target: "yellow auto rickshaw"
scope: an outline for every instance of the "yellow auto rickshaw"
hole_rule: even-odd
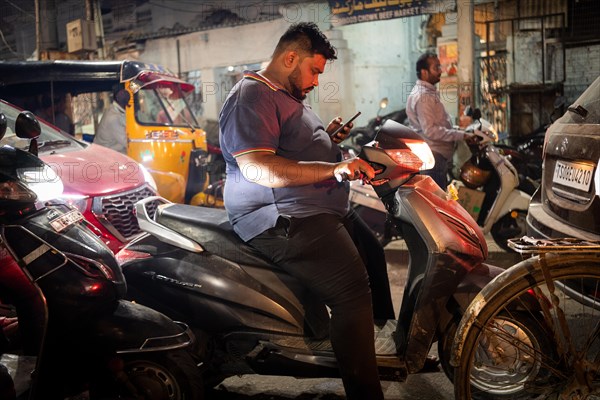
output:
[[[120,87],[129,92],[129,101],[125,109],[127,144],[127,154],[146,167],[155,179],[159,193],[170,201],[200,205],[222,207],[222,178],[220,173],[215,173],[213,163],[218,154],[207,151],[206,133],[200,126],[187,101],[187,97],[194,89],[193,85],[180,79],[169,70],[158,65],[134,61],[55,61],[16,62],[0,61],[0,97],[24,108],[35,109],[33,102],[43,94],[48,95],[53,99],[68,95],[70,99],[72,117],[75,113],[74,107],[78,102],[78,96],[87,96],[83,102],[103,102],[106,108],[109,93]],[[98,119],[94,117],[88,127],[96,128]],[[84,138],[93,138],[93,132],[84,132]],[[95,104],[92,109],[98,108]]]

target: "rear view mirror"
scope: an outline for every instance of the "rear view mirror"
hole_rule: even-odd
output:
[[[31,139],[29,150],[30,154],[38,155],[38,148],[37,139],[41,133],[41,128],[39,122],[33,113],[29,111],[22,111],[18,116],[15,123],[15,131],[16,135],[20,138],[27,139]]]
[[[40,124],[35,116],[32,112],[28,111],[22,111],[18,116],[15,123],[15,131],[16,135],[20,138],[27,139],[36,139],[40,136],[41,130]]]

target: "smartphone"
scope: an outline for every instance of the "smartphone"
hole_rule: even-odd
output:
[[[362,113],[359,111],[347,121],[343,124],[330,135],[330,137],[333,137],[345,127],[359,116]]]

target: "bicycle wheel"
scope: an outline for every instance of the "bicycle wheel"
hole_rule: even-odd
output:
[[[549,254],[545,257],[550,284],[545,279],[538,257],[519,263],[503,273],[486,287],[468,309],[457,331],[455,347],[460,358],[455,360],[455,397],[461,399],[600,399],[600,255],[567,255]]]

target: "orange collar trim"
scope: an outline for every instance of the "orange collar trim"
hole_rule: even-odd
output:
[[[257,73],[250,71],[244,73],[244,77],[247,78],[253,79],[257,81],[261,82],[268,86],[271,90],[276,91],[282,90],[281,89],[273,84],[273,83],[263,76]]]

